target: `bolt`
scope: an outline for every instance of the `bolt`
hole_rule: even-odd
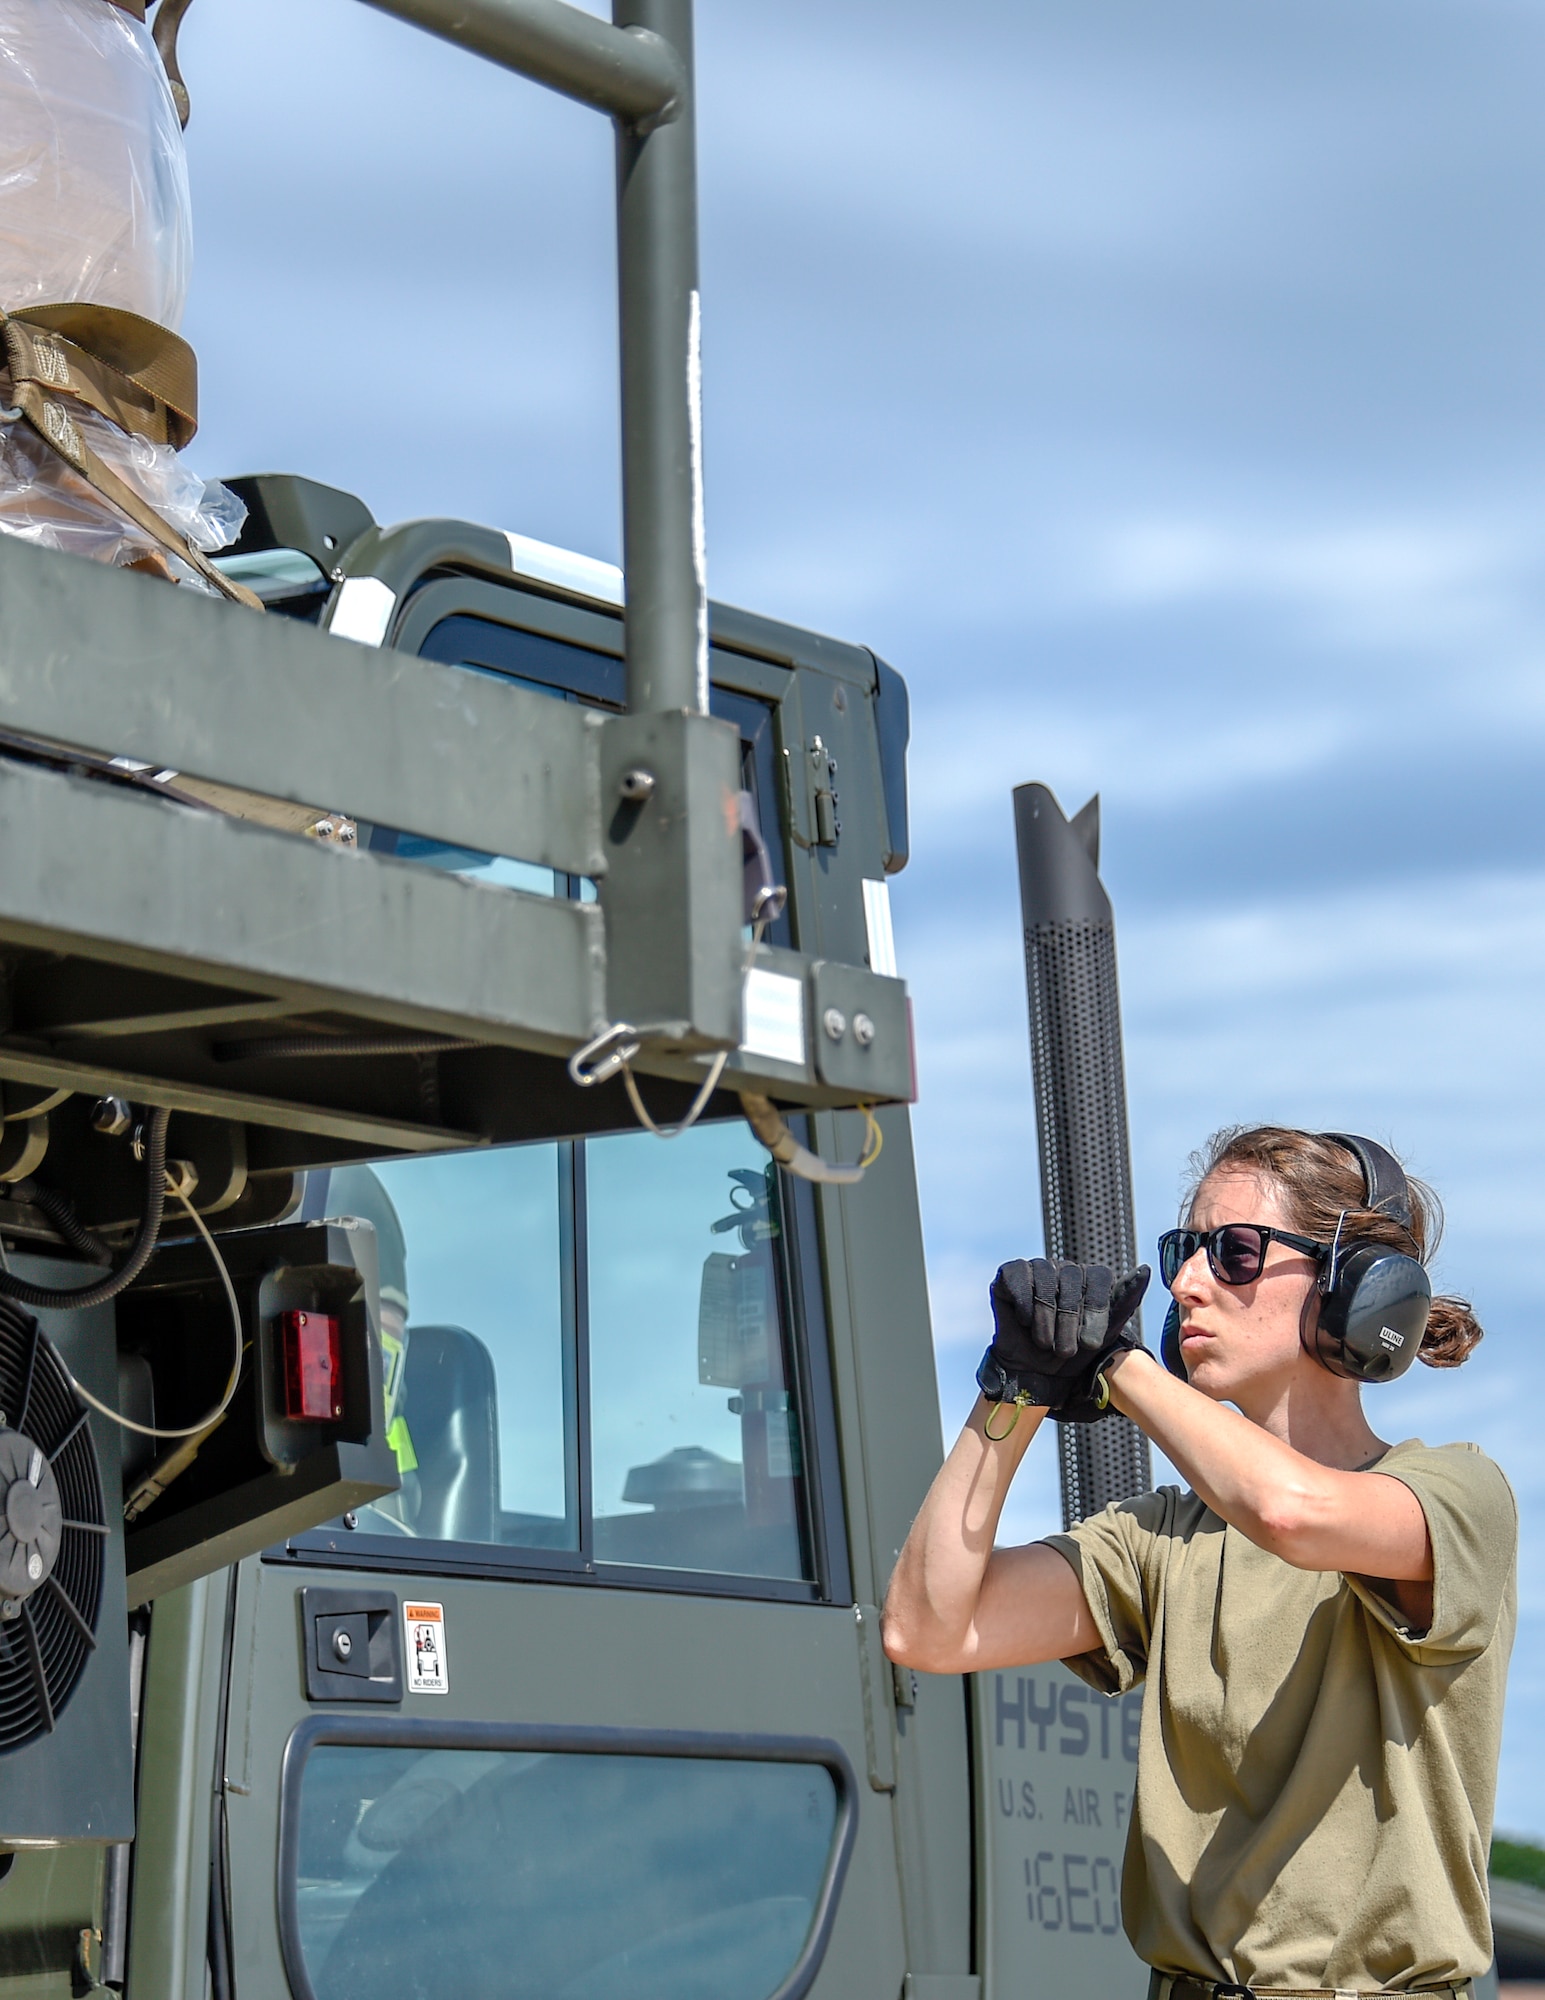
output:
[[[636,768],[624,772],[618,782],[619,795],[626,803],[641,804],[649,799],[655,788],[656,781],[652,773],[644,769]]]
[[[839,1042],[846,1031],[847,1024],[846,1017],[839,1008],[833,1006],[826,1009],[822,1018],[825,1032],[832,1041]]]
[[[352,1638],[347,1630],[339,1629],[334,1632],[332,1640],[332,1648],[337,1658],[342,1662],[347,1662],[352,1654],[353,1646]]]
[[[854,1037],[860,1047],[868,1048],[875,1041],[876,1029],[872,1020],[866,1013],[860,1012],[853,1017],[853,1029]]]
[[[91,1115],[91,1123],[94,1130],[100,1134],[112,1137],[121,1136],[129,1127],[132,1115],[128,1103],[120,1097],[108,1096],[99,1100],[93,1108]]]
[[[346,1511],[342,1517],[343,1526],[348,1530],[353,1530],[357,1528],[357,1515],[352,1511]]]

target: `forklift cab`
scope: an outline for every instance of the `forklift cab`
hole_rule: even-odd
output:
[[[875,1605],[940,1443],[906,1108],[880,1109],[884,1152],[856,1187],[815,1187],[780,1170],[725,1095],[668,1142],[640,1129],[619,1091],[581,1093],[568,1083],[570,1136],[385,1153],[358,1144],[294,1176],[293,1220],[374,1229],[379,1299],[403,1301],[399,1360],[382,1344],[385,1407],[400,1485],[154,1601],[144,1686],[127,1992],[332,2000],[360,1994],[847,1996],[975,2000],[967,1718],[960,1682],[919,1685],[883,1660]],[[329,630],[371,611],[383,659],[403,651],[597,715],[622,709],[621,580],[606,567],[457,523],[378,531],[347,496],[277,478],[240,483],[252,520],[229,565],[282,616]],[[894,976],[887,879],[905,860],[906,695],[899,678],[863,650],[716,608],[710,707],[739,730],[741,775],[787,901],[763,950],[843,961]],[[585,876],[402,830],[384,815],[355,821],[359,850],[480,886],[582,904],[596,893]],[[824,1158],[854,1157],[864,1132],[856,1112],[794,1108],[798,1129]],[[462,1123],[468,1094],[452,1052],[436,1058],[434,1117]],[[686,1088],[644,1075],[638,1085],[661,1122],[681,1110]]]

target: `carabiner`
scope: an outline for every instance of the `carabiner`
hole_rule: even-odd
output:
[[[571,1080],[580,1087],[588,1087],[609,1079],[625,1067],[639,1051],[638,1030],[626,1023],[612,1023],[572,1054],[567,1065]]]

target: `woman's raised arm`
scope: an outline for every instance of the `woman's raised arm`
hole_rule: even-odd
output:
[[[1426,1520],[1415,1494],[1399,1480],[1373,1472],[1338,1469],[1309,1458],[1249,1419],[1178,1380],[1145,1351],[1134,1351],[1112,1361],[1105,1370],[1113,1404],[1136,1423],[1179,1469],[1209,1508],[1255,1543],[1296,1567],[1418,1583],[1431,1581],[1434,1567]]]

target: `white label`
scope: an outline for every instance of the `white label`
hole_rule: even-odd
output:
[[[385,638],[396,603],[395,593],[379,578],[360,576],[347,578],[341,586],[328,628],[331,634],[371,646],[380,646]]]
[[[404,1617],[408,1692],[422,1694],[448,1694],[448,1673],[443,1605],[435,1603],[406,1602],[403,1609]]]
[[[870,970],[879,975],[893,978],[898,976],[888,882],[863,879],[862,887]]]
[[[803,980],[756,967],[746,974],[743,993],[744,1038],[741,1046],[743,1053],[803,1067],[806,1059]]]

